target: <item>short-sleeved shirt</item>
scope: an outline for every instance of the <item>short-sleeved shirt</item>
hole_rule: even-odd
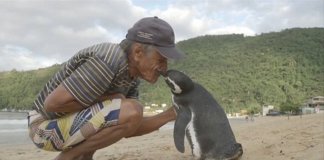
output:
[[[37,98],[34,102],[34,109],[38,112],[42,114],[44,118],[49,119],[57,118],[66,114],[65,113],[49,112],[44,111],[44,102],[46,98],[58,85],[62,84],[75,98],[83,107],[88,107],[94,103],[101,95],[108,93],[122,93],[128,98],[138,98],[138,90],[139,80],[130,77],[128,71],[128,66],[127,55],[123,49],[121,48],[119,44],[106,43],[102,43],[84,49],[80,51],[64,64],[60,70],[48,81],[41,92],[39,93]]]

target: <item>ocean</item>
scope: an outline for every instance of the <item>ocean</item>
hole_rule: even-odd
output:
[[[3,145],[8,145],[27,144],[32,143],[28,136],[27,113],[25,112],[0,112],[0,146]]]

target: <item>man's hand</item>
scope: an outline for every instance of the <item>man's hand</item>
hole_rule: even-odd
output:
[[[169,108],[164,112],[167,114],[168,114],[171,120],[175,120],[177,115],[175,110],[173,106]]]

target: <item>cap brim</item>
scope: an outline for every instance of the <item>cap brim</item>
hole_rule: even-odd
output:
[[[165,58],[177,60],[181,59],[185,57],[184,53],[175,47],[162,47],[156,46],[156,47],[162,56],[167,57]]]

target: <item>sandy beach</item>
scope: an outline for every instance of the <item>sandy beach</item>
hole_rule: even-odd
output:
[[[253,121],[244,121],[244,123],[236,124],[232,125],[237,141],[243,145],[244,152],[242,160],[324,160],[324,113],[310,115],[294,116],[289,119],[285,116],[275,117],[258,117]],[[187,142],[186,146],[186,150],[184,154],[177,151],[174,145],[172,133],[174,129],[161,129],[150,134],[142,136],[122,140],[113,145],[97,151],[94,157],[95,160],[194,160]],[[5,145],[0,146],[0,160],[51,160],[59,153],[55,152],[48,152],[37,149],[33,144],[26,144],[22,145]]]

